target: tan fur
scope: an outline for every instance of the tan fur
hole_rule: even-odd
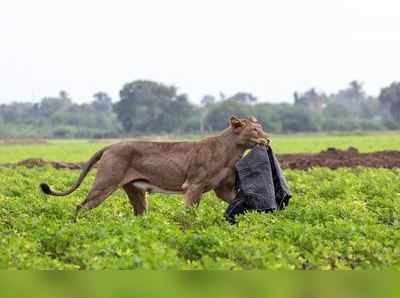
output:
[[[94,183],[87,197],[77,208],[76,216],[81,209],[92,209],[99,205],[120,186],[125,190],[137,216],[144,213],[147,207],[146,192],[159,191],[184,194],[186,207],[191,207],[199,203],[203,193],[213,190],[220,199],[229,202],[235,197],[234,188],[235,176],[234,165],[241,157],[245,150],[259,143],[265,142],[268,137],[254,117],[247,119],[239,119],[232,116],[230,120],[230,126],[218,135],[196,142],[124,142],[112,145],[97,152],[85,166],[79,179],[71,189],[63,193],[55,193],[45,184],[40,185],[46,194],[62,196],[70,193],[78,187],[92,166],[99,160],[97,173]]]

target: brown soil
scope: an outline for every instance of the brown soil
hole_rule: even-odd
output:
[[[355,167],[359,166],[375,168],[400,168],[400,151],[384,151],[369,153],[361,153],[355,148],[351,147],[346,150],[342,150],[331,148],[316,154],[289,154],[277,155],[282,168],[286,168],[303,170],[315,167],[325,167],[335,169],[342,167]]]
[[[348,150],[342,150],[331,148],[316,154],[286,154],[278,155],[278,157],[281,167],[285,169],[292,169],[305,170],[314,167],[325,167],[335,169],[342,167],[355,167],[359,166],[375,168],[400,168],[400,151],[383,151],[371,153],[361,153],[355,148],[350,147]],[[30,168],[35,167],[50,166],[57,169],[64,169],[79,170],[85,162],[75,163],[56,161],[47,161],[40,159],[27,159],[14,164],[6,164],[0,165],[8,167],[23,166]]]
[[[12,164],[4,164],[0,165],[0,166],[7,167],[23,166],[28,168],[39,167],[50,166],[56,169],[63,169],[80,170],[85,162],[75,163],[70,162],[54,161],[48,161],[41,159],[28,159]]]

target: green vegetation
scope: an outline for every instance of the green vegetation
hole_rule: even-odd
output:
[[[251,213],[240,217],[238,225],[229,225],[222,216],[226,205],[215,198],[214,194],[208,193],[197,210],[185,212],[180,196],[150,195],[150,211],[143,217],[133,217],[131,208],[123,191],[117,191],[103,205],[83,215],[75,225],[71,221],[75,205],[82,201],[94,178],[94,172],[89,176],[80,189],[67,198],[46,198],[38,191],[38,183],[45,181],[62,190],[76,179],[79,172],[46,168],[24,169],[11,169],[1,168],[0,173],[0,268],[53,269],[151,268],[202,269],[365,269],[400,268],[400,197],[399,170],[373,169],[342,169],[338,170],[316,169],[307,172],[285,171],[294,196],[289,207],[284,211],[271,214],[259,214]]]
[[[58,160],[70,162],[86,161],[98,150],[106,145],[106,143],[91,142],[86,140],[59,140],[55,141],[51,141],[47,144],[32,144],[26,145],[24,144],[0,145],[0,163],[10,163],[29,158],[42,158],[48,160]]]
[[[400,134],[396,133],[370,133],[359,135],[318,135],[314,134],[304,135],[289,135],[291,136],[280,135],[272,136],[273,142],[273,147],[276,153],[295,153],[318,152],[325,150],[330,147],[345,149],[352,146],[360,150],[360,152],[371,152],[385,150],[400,150]],[[28,158],[42,158],[48,160],[56,160],[72,162],[85,161],[89,159],[97,150],[112,142],[117,142],[117,140],[96,142],[84,140],[58,140],[51,141],[47,144],[32,144],[26,145],[22,144],[6,145],[0,145],[0,163],[16,162]],[[183,137],[171,137],[171,139],[200,139],[199,135],[192,135]]]
[[[307,171],[284,171],[294,196],[288,208],[281,212],[266,214],[249,213],[239,218],[239,224],[232,226],[226,222],[223,216],[226,204],[218,200],[213,193],[207,193],[198,209],[185,212],[181,196],[151,194],[149,212],[143,217],[134,217],[125,192],[118,191],[96,209],[82,215],[77,224],[72,223],[72,216],[76,205],[84,199],[94,179],[95,171],[91,172],[79,190],[65,198],[46,197],[37,189],[40,182],[48,182],[56,189],[63,190],[73,183],[78,175],[78,171],[58,170],[48,167],[31,169],[20,168],[0,168],[0,268],[37,269],[105,269],[119,268],[192,269],[379,269],[387,268],[400,269],[400,170],[358,168],[334,170],[320,168]],[[329,147],[346,148],[353,145],[362,152],[400,149],[400,134],[380,133],[361,135],[317,135],[273,136],[273,145],[277,153],[318,152]],[[0,145],[0,163],[14,162],[28,158],[42,158],[50,160],[75,161],[86,161],[95,151],[113,141],[93,142],[85,140],[58,140],[43,144],[28,144]],[[195,134],[184,139],[196,139]]]
[[[379,131],[400,129],[400,83],[394,83],[382,89],[378,97],[369,96],[364,90],[361,83],[353,81],[343,89],[331,94],[311,89],[303,93],[295,92],[293,103],[271,103],[259,101],[255,95],[247,92],[238,92],[228,97],[221,93],[218,99],[211,95],[205,95],[201,100],[201,105],[193,104],[187,94],[179,93],[177,87],[147,80],[137,80],[124,84],[120,92],[119,101],[113,102],[105,92],[98,92],[93,95],[93,101],[82,104],[74,103],[66,91],[61,91],[58,96],[42,98],[38,103],[13,103],[0,105],[0,138],[97,138],[113,138],[137,135],[171,133],[176,134],[220,131],[226,127],[229,117],[233,114],[240,117],[256,116],[265,129],[274,133],[352,131]]]

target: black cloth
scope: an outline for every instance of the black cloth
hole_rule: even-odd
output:
[[[245,213],[247,211],[252,210],[260,212],[268,212],[285,208],[289,203],[290,198],[292,196],[282,170],[277,159],[272,150],[269,146],[259,145],[254,148],[245,156],[237,162],[235,166],[236,170],[236,191],[237,195],[233,201],[228,207],[225,212],[226,219],[234,224],[236,215]]]

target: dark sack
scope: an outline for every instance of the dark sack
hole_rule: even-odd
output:
[[[259,145],[254,148],[244,157],[237,162],[235,166],[236,170],[236,196],[225,212],[225,216],[230,222],[234,223],[234,217],[247,211],[252,210],[260,212],[266,212],[283,209],[289,204],[289,200],[292,196],[282,170],[277,159],[272,150],[269,146]]]

